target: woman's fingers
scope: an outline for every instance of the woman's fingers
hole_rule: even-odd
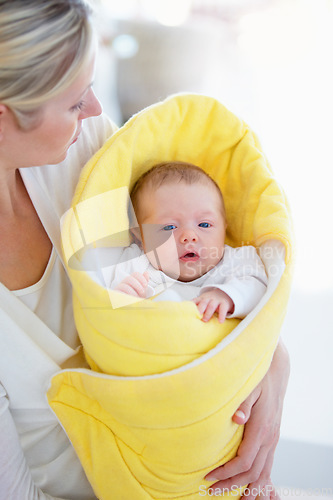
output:
[[[273,464],[275,447],[270,450],[267,456],[266,461],[259,476],[257,480],[250,483],[247,488],[243,495],[243,500],[255,500],[258,495],[263,496],[267,499],[276,500],[281,500],[275,489],[272,482],[270,477],[271,471]]]
[[[242,457],[236,457],[239,459],[237,463],[238,469],[241,472],[231,477],[226,473],[228,477],[225,479],[220,479],[225,475],[221,473],[221,471],[216,470],[217,474],[215,476],[216,480],[218,477],[220,480],[213,486],[216,487],[228,489],[235,488],[239,488],[245,485],[253,483],[258,481],[264,468],[267,457],[267,451],[262,448],[258,451],[257,449],[255,456],[247,461],[242,461]]]
[[[207,479],[216,479],[225,480],[234,476],[248,469],[254,461],[256,455],[260,449],[261,435],[262,430],[258,429],[259,423],[250,419],[252,409],[259,398],[261,393],[261,387],[257,386],[243,403],[239,407],[232,418],[234,422],[240,425],[248,423],[244,430],[243,439],[238,450],[236,457],[222,466],[212,471],[207,477]]]
[[[272,415],[264,414],[258,399],[252,408],[251,416],[244,429],[243,439],[238,450],[236,457],[219,468],[211,472],[207,477],[209,479],[218,479],[225,482],[228,481],[227,486],[244,481],[241,485],[247,484],[257,480],[260,477],[261,469],[265,469],[267,458],[271,452],[274,453],[279,437],[279,418],[278,422],[271,424],[274,419]],[[254,401],[257,396],[257,392],[253,390],[252,397]],[[243,410],[247,411],[246,406]]]
[[[284,396],[289,376],[290,363],[288,354],[282,342],[279,341],[269,370],[259,385],[239,407],[233,416],[233,421],[237,423],[245,423],[243,439],[237,452],[237,456],[229,462],[209,473],[205,478],[211,481],[218,481],[210,487],[216,490],[216,494],[225,489],[248,485],[246,492],[243,496],[244,500],[253,500],[260,492],[260,488],[266,488],[266,497],[276,500],[278,496],[274,490],[270,478],[275,449],[278,442]]]
[[[260,444],[254,442],[251,438],[252,434],[250,434],[250,440],[246,439],[245,433],[236,457],[222,466],[216,469],[206,476],[206,479],[211,480],[220,480],[217,485],[229,488],[236,485],[240,487],[253,481],[258,478],[257,471],[258,467],[265,462],[265,456],[260,450]]]
[[[238,487],[247,486],[243,493],[243,500],[255,500],[257,496],[265,496],[265,498],[269,498],[279,500],[279,497],[275,490],[270,477],[271,470],[273,463],[274,453],[274,449],[270,449],[268,453],[262,448],[255,458],[254,462],[251,465],[250,470],[223,481],[219,481],[210,487],[218,493],[220,491],[235,491]]]
[[[249,420],[253,406],[259,398],[261,393],[261,389],[258,385],[251,393],[248,397],[239,407],[233,416],[232,419],[236,424],[243,425]]]

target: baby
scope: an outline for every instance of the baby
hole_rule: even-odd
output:
[[[120,263],[117,267],[110,288],[124,293],[143,298],[151,297],[159,293],[161,289],[171,288],[181,300],[193,300],[196,304],[203,320],[208,321],[216,313],[221,323],[228,317],[243,318],[254,308],[266,291],[267,279],[264,267],[253,246],[234,248],[224,244],[227,224],[222,193],[216,183],[200,168],[191,164],[180,162],[172,162],[157,165],[144,174],[136,183],[131,193],[131,199],[138,223],[138,227],[131,230],[135,243],[125,249]]]

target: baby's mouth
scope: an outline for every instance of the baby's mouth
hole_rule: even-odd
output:
[[[180,258],[181,261],[188,262],[196,261],[200,258],[198,254],[195,252],[185,252]]]

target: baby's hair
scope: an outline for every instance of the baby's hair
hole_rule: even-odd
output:
[[[140,193],[147,187],[157,189],[163,185],[173,183],[178,183],[183,182],[189,185],[203,182],[209,185],[213,185],[219,194],[221,201],[221,208],[223,217],[225,218],[225,209],[223,197],[220,189],[217,183],[202,169],[194,164],[178,161],[174,161],[170,162],[163,162],[154,166],[143,174],[135,183],[130,194],[133,207],[136,214],[138,214]]]

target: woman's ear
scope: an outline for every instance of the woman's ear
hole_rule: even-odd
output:
[[[130,231],[131,234],[133,239],[133,242],[139,246],[141,249],[142,247],[142,242],[141,231],[139,227],[133,227],[135,228],[131,228]]]
[[[4,136],[5,126],[6,123],[12,123],[12,113],[8,106],[2,103],[0,103],[0,141],[2,140]]]
[[[3,135],[3,130],[4,118],[4,114],[7,110],[7,107],[3,104],[0,103],[0,140],[2,139]]]

